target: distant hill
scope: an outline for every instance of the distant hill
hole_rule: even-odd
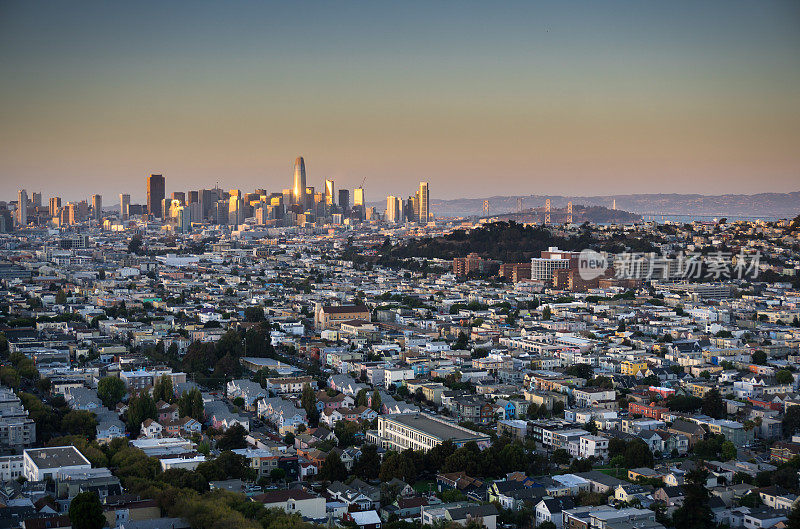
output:
[[[591,248],[617,253],[629,248],[633,251],[646,252],[655,251],[651,241],[622,235],[608,240],[597,240],[590,230],[582,230],[576,235],[567,237],[555,234],[549,229],[540,225],[524,225],[513,221],[492,223],[470,230],[460,229],[439,237],[430,237],[407,240],[396,246],[382,247],[378,263],[387,264],[412,257],[451,259],[455,257],[462,257],[474,252],[484,257],[508,263],[529,261],[531,257],[539,257],[541,251],[556,245],[563,250],[579,251],[585,248]]]
[[[565,208],[568,202],[588,206],[602,206],[610,209],[616,199],[616,209],[641,214],[714,216],[723,217],[771,217],[794,218],[800,211],[800,191],[789,193],[765,193],[749,195],[739,194],[710,195],[688,194],[643,194],[592,196],[559,196],[555,195],[499,196],[463,199],[441,200],[432,191],[431,210],[438,216],[482,216],[483,201],[488,199],[490,215],[517,212],[520,198],[523,210],[543,207],[546,199],[550,197],[553,208]]]

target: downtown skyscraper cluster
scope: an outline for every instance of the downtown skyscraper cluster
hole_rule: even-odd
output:
[[[385,221],[390,223],[417,222],[424,225],[430,220],[428,182],[421,182],[418,191],[406,201],[398,198],[388,201],[389,206],[385,212],[367,206],[363,184],[354,189],[337,189],[333,179],[324,179],[319,190],[308,183],[305,159],[301,156],[295,159],[291,179],[291,187],[275,191],[259,188],[248,192],[237,189],[223,190],[218,187],[168,193],[167,178],[162,174],[152,174],[146,177],[146,200],[144,204],[132,204],[130,193],[120,193],[118,200],[118,209],[103,210],[103,197],[96,193],[91,199],[62,205],[61,196],[50,197],[48,205],[43,207],[41,203],[41,193],[34,193],[34,200],[29,200],[27,190],[20,190],[15,208],[6,210],[7,220],[0,211],[0,227],[8,231],[14,226],[23,227],[29,224],[63,226],[80,224],[91,220],[121,229],[134,219],[145,218],[159,221],[178,232],[185,233],[191,231],[192,224],[220,225],[236,227],[243,224],[269,226],[301,226],[346,225]]]

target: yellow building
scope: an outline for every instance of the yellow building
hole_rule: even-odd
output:
[[[621,364],[621,373],[624,375],[636,375],[640,371],[648,371],[648,364],[645,362],[623,361]]]
[[[371,314],[369,310],[365,305],[323,306],[319,305],[316,311],[315,318],[317,325],[324,329],[336,328],[343,322],[353,320],[361,320],[369,322],[371,318]]]

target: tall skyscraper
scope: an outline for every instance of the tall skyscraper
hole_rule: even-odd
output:
[[[187,198],[187,203],[189,204],[198,203],[200,202],[200,198],[199,191],[188,191]]]
[[[335,189],[334,180],[330,179],[325,179],[325,202],[328,207],[329,211],[331,206],[335,204]]]
[[[98,194],[94,194],[92,197],[92,204],[93,218],[98,221],[102,219],[102,196]]]
[[[386,222],[395,223],[401,223],[403,220],[403,201],[398,197],[389,195],[387,198],[386,215]]]
[[[59,211],[61,208],[61,197],[51,197],[49,201],[49,213],[51,217],[57,216]]]
[[[306,174],[303,156],[295,159],[292,195],[293,203],[299,205],[304,212],[307,206],[306,201]]]
[[[418,194],[419,198],[419,223],[423,225],[427,224],[429,220],[429,193],[428,182],[420,182]]]
[[[120,202],[120,220],[128,220],[130,213],[130,194],[119,194]]]
[[[28,200],[28,196],[26,190],[20,189],[18,194],[17,221],[20,226],[27,226],[27,218]]]
[[[191,217],[189,207],[180,205],[176,208],[175,212],[176,226],[176,230],[182,233],[186,233],[190,231],[191,221]]]
[[[362,187],[354,188],[353,205],[356,206],[364,206],[365,204],[364,190]]]
[[[171,198],[163,198],[161,206],[161,213],[160,218],[166,220],[169,216],[169,211],[171,207],[172,203]]]
[[[185,192],[179,191],[174,191],[171,196],[172,200],[179,200],[181,204],[182,205],[186,203],[185,197],[186,198]]]
[[[349,190],[344,189],[340,189],[338,193],[338,204],[343,214],[347,215],[350,205],[350,197]]]
[[[34,192],[32,195],[32,204],[31,204],[33,208],[40,208],[42,205],[42,193],[40,192]]]
[[[244,218],[242,194],[240,190],[231,190],[230,193],[228,213],[228,224],[236,226],[242,223]]]
[[[64,225],[76,224],[79,220],[79,216],[78,205],[73,203],[69,203],[61,210],[61,224]]]
[[[152,174],[148,177],[147,184],[147,206],[149,214],[159,218],[163,218],[163,201],[165,197],[165,179],[163,175],[157,174]]]

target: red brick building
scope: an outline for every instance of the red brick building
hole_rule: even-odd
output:
[[[655,403],[648,404],[642,404],[631,402],[629,405],[629,411],[631,414],[640,415],[657,420],[661,419],[662,415],[670,412],[669,408],[656,406]]]

